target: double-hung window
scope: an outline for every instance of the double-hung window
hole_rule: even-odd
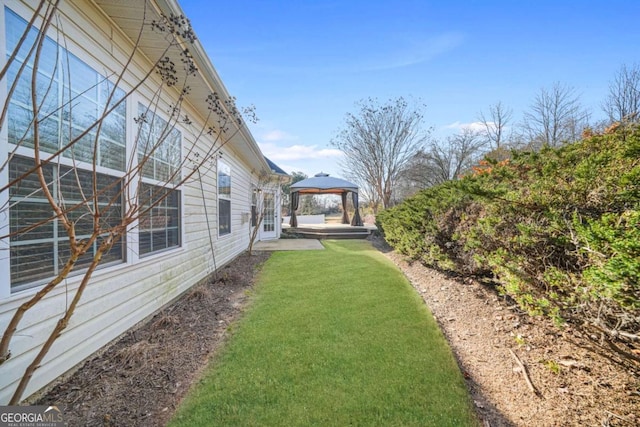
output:
[[[139,220],[139,255],[144,255],[180,246],[181,226],[180,202],[181,198],[181,192],[173,187],[181,180],[180,170],[181,158],[181,133],[172,123],[155,114],[141,103],[138,107],[140,130],[137,141],[138,163],[141,168],[143,180],[138,189],[138,196],[142,210]]]
[[[63,155],[51,159],[42,169],[47,185],[55,202],[65,211],[65,215],[74,225],[77,240],[85,239],[93,233],[95,221],[105,230],[120,224],[122,217],[122,189],[120,181],[124,171],[126,138],[126,102],[117,103],[124,97],[124,92],[116,88],[103,76],[50,38],[44,40],[38,63],[28,53],[37,35],[37,29],[32,29],[6,74],[7,91],[18,80],[9,101],[6,122],[9,148],[14,154],[9,162],[8,175],[9,182],[17,182],[9,188],[9,212],[11,283],[11,290],[23,289],[56,276],[69,258],[70,252],[69,238],[61,218],[56,216],[44,194],[34,168],[35,129],[37,131],[41,157],[47,159],[60,150]],[[5,23],[7,60],[15,48],[27,25],[26,21],[5,7]],[[123,244],[120,239],[102,259],[108,262],[122,262],[124,258]],[[82,267],[90,263],[100,243],[101,236],[75,266]],[[102,121],[102,128],[98,136],[97,120],[111,110]],[[36,95],[35,107],[31,97],[32,83],[35,83]],[[26,65],[18,78],[18,71],[22,65]],[[94,199],[94,179],[97,193]]]
[[[231,233],[231,169],[227,164],[220,160],[218,162],[218,210],[218,231],[220,237]]]

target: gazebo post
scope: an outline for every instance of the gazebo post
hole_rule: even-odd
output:
[[[298,224],[297,222],[296,213],[295,213],[298,208],[299,202],[299,192],[297,191],[293,192],[293,191],[290,193],[291,197],[291,209],[290,226],[295,228]]]
[[[354,216],[353,217],[351,223],[352,226],[362,226],[364,225],[361,218],[359,211],[359,207],[358,194],[357,192],[352,192],[352,198],[355,210]]]
[[[343,211],[342,220],[342,224],[350,224],[349,218],[347,210],[347,191],[343,191],[341,194],[342,205]]]

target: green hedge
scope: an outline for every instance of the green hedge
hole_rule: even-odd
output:
[[[638,333],[640,312],[640,128],[621,128],[615,133],[594,136],[558,149],[545,149],[536,153],[513,153],[512,160],[498,163],[487,160],[462,179],[424,190],[401,204],[378,214],[377,223],[389,244],[402,253],[427,265],[463,274],[488,276],[494,279],[501,292],[509,296],[530,313],[550,315],[560,324],[568,321],[610,332],[609,338],[620,338],[616,330],[628,336]]]

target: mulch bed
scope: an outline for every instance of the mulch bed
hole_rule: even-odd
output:
[[[196,287],[142,325],[131,330],[104,351],[85,362],[75,373],[58,381],[54,387],[31,403],[39,405],[57,405],[63,409],[64,417],[69,426],[157,426],[166,424],[192,383],[197,380],[211,357],[224,341],[229,324],[235,321],[241,313],[260,266],[269,256],[269,252],[255,252],[250,256],[245,253],[237,258],[219,272],[218,279]]]

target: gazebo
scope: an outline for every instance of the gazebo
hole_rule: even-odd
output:
[[[343,211],[342,224],[349,224],[353,226],[364,226],[359,212],[358,195],[358,186],[343,179],[332,177],[324,173],[318,173],[313,177],[302,180],[291,185],[290,189],[291,199],[291,212],[290,227],[297,227],[297,220],[295,212],[299,206],[299,198],[301,194],[341,194]],[[353,218],[349,222],[349,217],[346,208],[348,193],[352,193],[352,199],[355,210]]]

